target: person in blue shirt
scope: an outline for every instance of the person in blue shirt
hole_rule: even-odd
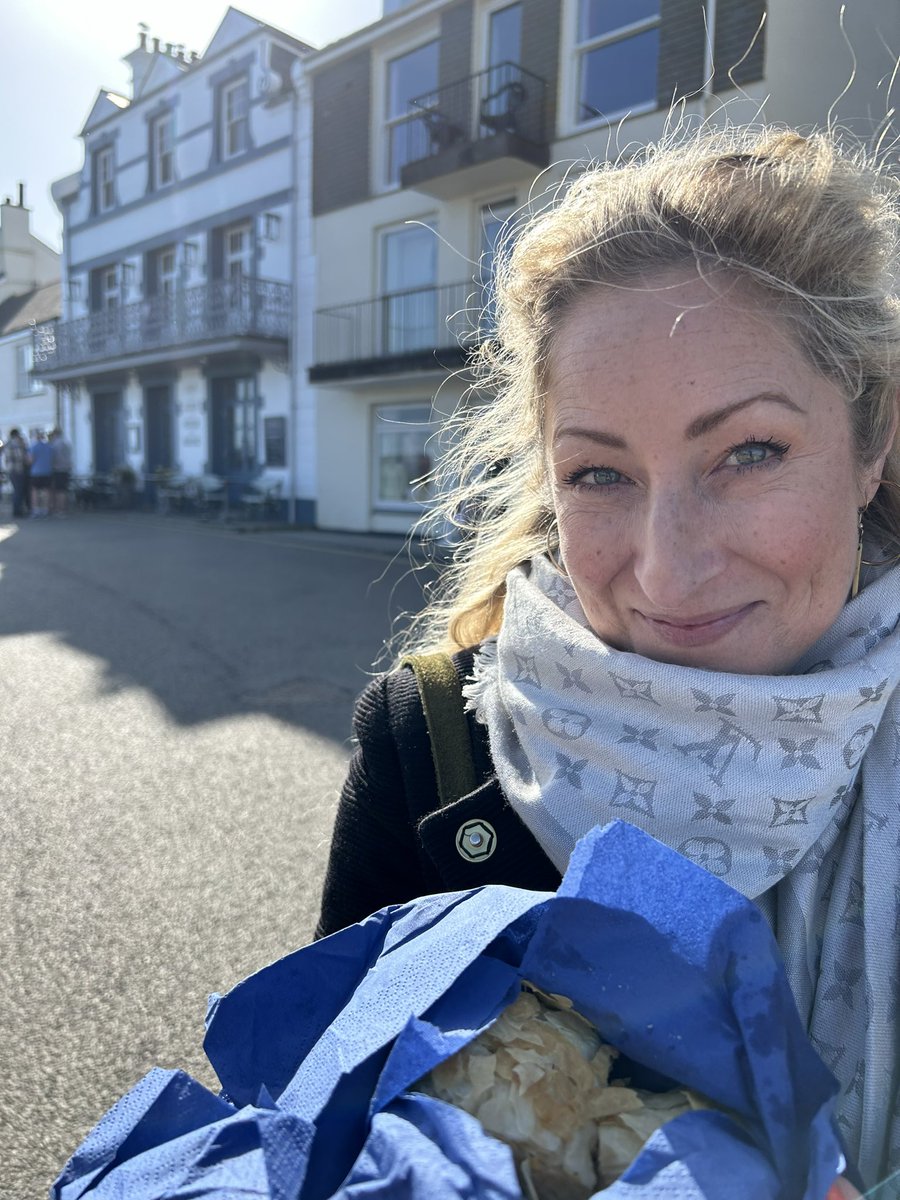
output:
[[[31,465],[32,518],[48,517],[53,467],[53,449],[44,431],[39,430],[35,441],[30,446],[29,454]]]

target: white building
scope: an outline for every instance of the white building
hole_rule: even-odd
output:
[[[27,439],[30,429],[48,429],[56,423],[55,389],[33,372],[33,326],[57,319],[60,312],[59,255],[30,233],[30,214],[24,203],[24,187],[20,185],[17,200],[5,199],[0,206],[0,433],[5,441],[11,427],[19,427]]]
[[[36,372],[59,386],[63,423],[70,432],[77,473],[104,475],[128,467],[144,480],[163,471],[189,476],[218,475],[236,492],[252,481],[279,482],[295,519],[310,519],[313,511],[312,448],[303,462],[298,377],[291,369],[294,294],[295,196],[301,185],[295,89],[309,46],[235,9],[229,8],[203,56],[141,32],[139,47],[125,57],[133,72],[130,96],[100,92],[82,131],[85,163],[80,171],[54,184],[53,196],[64,218],[63,317],[54,334],[42,329],[37,339]]]
[[[578,0],[394,0],[380,21],[321,51],[306,67],[313,101],[312,207],[317,297],[309,379],[317,393],[318,521],[324,527],[395,532],[409,529],[427,497],[412,484],[440,450],[434,437],[447,413],[466,396],[463,380],[454,373],[466,360],[466,347],[491,331],[490,314],[478,321],[499,230],[533,192],[556,186],[574,162],[613,157],[662,134],[673,100],[688,120],[733,121],[767,120],[808,127],[834,121],[875,143],[891,106],[887,94],[900,42],[900,7],[895,0],[845,0],[819,0]]]

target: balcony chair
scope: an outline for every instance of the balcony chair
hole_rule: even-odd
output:
[[[518,112],[527,98],[527,90],[520,81],[511,81],[503,85],[493,92],[482,98],[479,110],[479,119],[481,127],[494,134],[503,132],[518,133]]]
[[[435,109],[424,109],[421,116],[430,140],[431,150],[433,154],[439,153],[449,148],[464,138],[464,131],[461,126],[456,123],[443,113]]]

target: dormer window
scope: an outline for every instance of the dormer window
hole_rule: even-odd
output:
[[[174,119],[172,113],[166,113],[154,119],[151,125],[151,170],[152,186],[154,190],[166,186],[174,181]]]
[[[96,151],[93,160],[94,203],[95,211],[99,213],[111,210],[115,205],[115,186],[114,153],[112,146],[106,146]]]
[[[223,159],[229,159],[245,152],[249,147],[249,80],[246,75],[223,87],[221,97],[221,146]]]

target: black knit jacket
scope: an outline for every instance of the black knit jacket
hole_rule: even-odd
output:
[[[316,938],[360,920],[386,905],[403,903],[422,895],[498,883],[538,890],[556,891],[561,875],[504,798],[494,772],[485,728],[466,714],[478,786],[471,792],[441,809],[428,731],[414,674],[408,666],[374,679],[358,699],[354,715],[354,732],[358,742],[341,795],[335,823]],[[457,834],[470,822],[489,824],[497,836],[491,856],[478,861],[465,857],[457,847]],[[471,675],[474,653],[471,649],[453,656],[461,680]]]

